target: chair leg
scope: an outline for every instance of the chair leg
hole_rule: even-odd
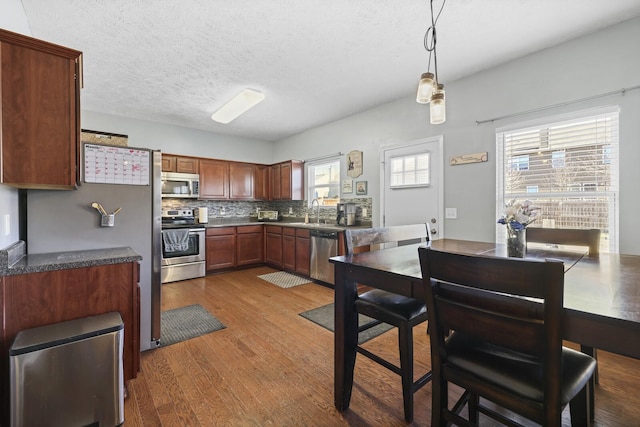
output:
[[[598,373],[597,352],[596,348],[584,345],[581,345],[580,348],[582,353],[586,354],[596,359],[596,367],[594,372],[587,385],[588,389],[589,408],[589,414],[591,419],[593,420],[595,416],[595,387],[599,382]]]
[[[448,385],[446,381],[442,381],[436,373],[432,379],[432,409],[431,426],[446,427],[448,423],[444,415],[448,408]]]
[[[589,385],[585,385],[581,391],[570,401],[570,409],[571,423],[572,427],[580,427],[591,426],[591,419],[588,406],[589,392]]]
[[[413,418],[413,344],[412,329],[405,323],[398,328],[399,338],[400,367],[401,371],[402,386],[405,421],[411,422]]]
[[[468,413],[469,421],[473,424],[478,424],[479,414],[478,415],[479,398],[478,394],[470,393],[469,398],[467,403],[468,405]]]

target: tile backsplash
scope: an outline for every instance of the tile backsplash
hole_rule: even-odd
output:
[[[310,221],[316,221],[316,208],[310,209],[306,200],[300,201],[228,201],[206,200],[197,200],[174,198],[162,198],[162,209],[192,208],[207,207],[209,218],[257,218],[257,210],[273,210],[278,211],[280,217],[286,220],[303,220],[307,213]],[[340,201],[356,203],[356,222],[371,223],[372,198],[356,198],[346,199]],[[336,219],[336,207],[320,207],[320,222],[334,223]],[[367,216],[363,218],[363,208],[366,209]]]

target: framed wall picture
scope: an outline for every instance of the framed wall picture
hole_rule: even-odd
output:
[[[356,195],[367,195],[367,181],[357,181],[356,184]]]
[[[352,194],[353,192],[353,180],[349,179],[345,179],[347,180],[342,180],[342,188],[341,193],[346,194]]]
[[[347,174],[349,177],[356,178],[363,174],[363,170],[363,162],[362,164],[363,155],[362,151],[357,150],[353,150],[347,154]]]

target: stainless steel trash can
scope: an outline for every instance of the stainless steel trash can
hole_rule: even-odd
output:
[[[25,330],[18,333],[9,352],[10,366],[11,427],[32,426],[92,426],[109,427],[124,424],[123,346],[124,332],[122,319],[119,313],[114,312]]]

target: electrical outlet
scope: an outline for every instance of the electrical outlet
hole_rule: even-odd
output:
[[[446,208],[445,211],[445,218],[448,219],[457,219],[457,208]]]
[[[293,214],[293,208],[291,207],[289,207],[289,214]]]
[[[363,217],[367,217],[368,212],[367,208],[362,208],[362,215]]]

